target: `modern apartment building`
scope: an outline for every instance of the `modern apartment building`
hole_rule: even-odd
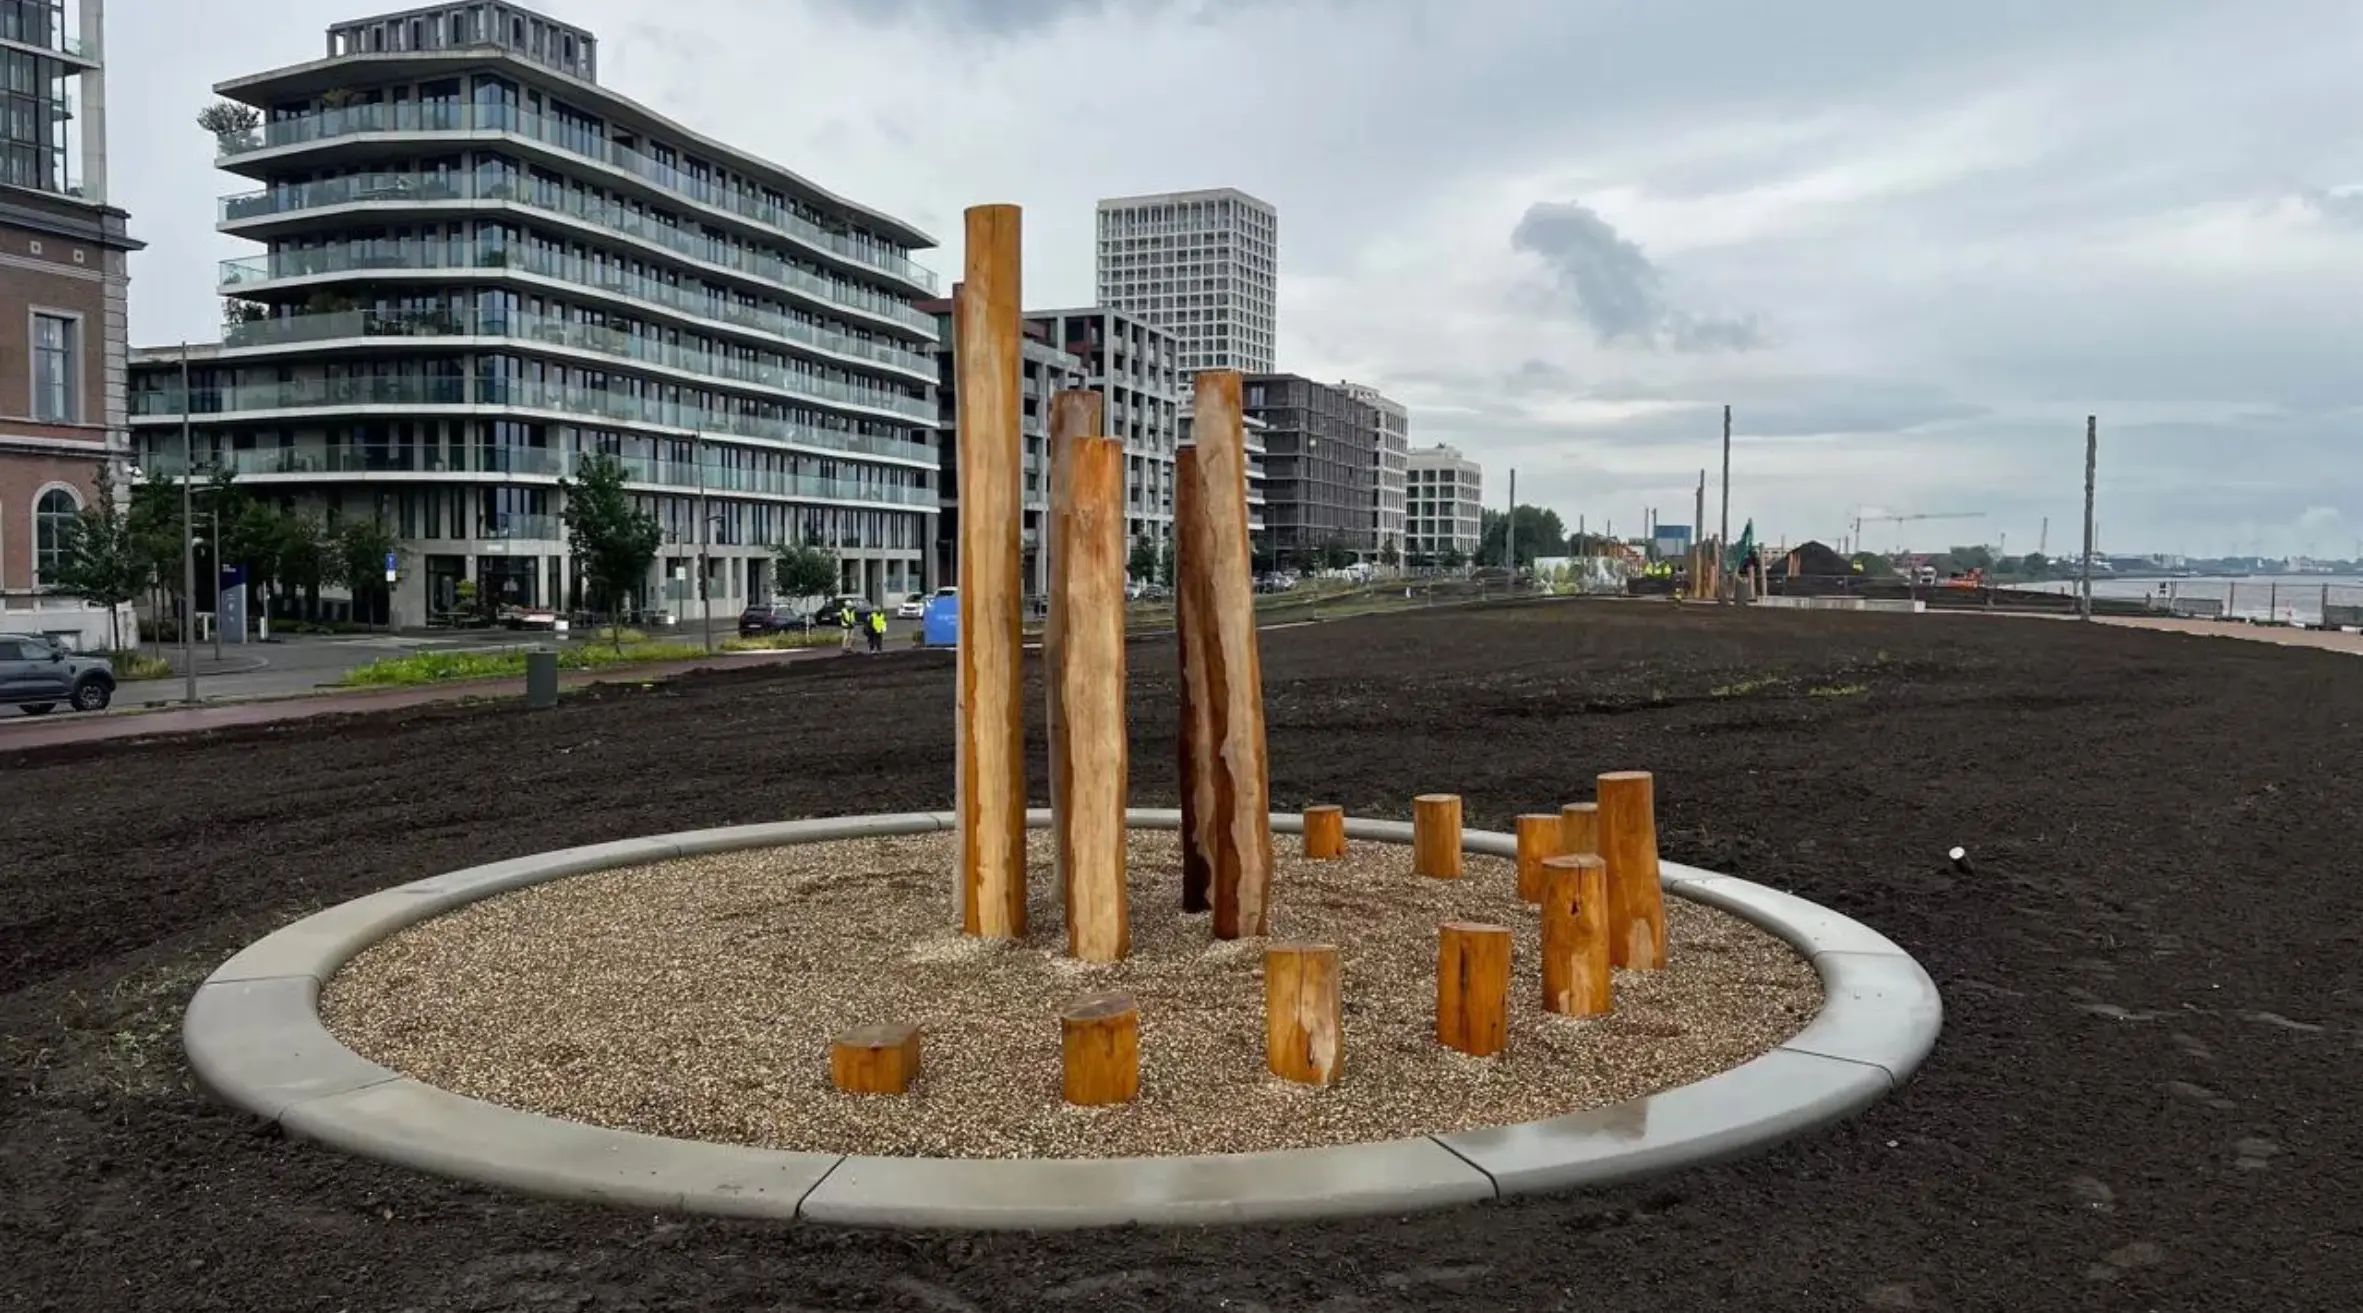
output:
[[[1380,546],[1374,511],[1380,428],[1376,408],[1340,387],[1289,374],[1250,374],[1244,381],[1244,412],[1265,425],[1265,517],[1269,550],[1284,563],[1305,564],[1335,546],[1363,560],[1375,556]]]
[[[1184,379],[1202,369],[1232,369],[1247,373],[1270,373],[1275,367],[1277,220],[1275,207],[1235,189],[1224,188],[1099,200],[1097,207],[1097,301],[1167,331],[1177,340]]]
[[[1376,388],[1342,381],[1338,386],[1348,394],[1372,407],[1379,427],[1378,442],[1374,450],[1373,524],[1382,557],[1390,546],[1399,555],[1407,552],[1405,523],[1409,417],[1407,407],[1384,396]]]
[[[186,396],[174,361],[143,367],[131,424],[155,466],[176,469],[182,408],[193,412],[197,465],[231,467],[246,486],[328,519],[369,515],[393,527],[405,547],[392,620],[428,624],[452,611],[468,581],[482,604],[571,607],[587,601],[565,539],[561,483],[596,452],[622,460],[636,498],[666,529],[666,544],[639,603],[684,613],[704,591],[715,614],[769,595],[774,547],[801,540],[836,550],[847,590],[879,599],[932,585],[937,497],[935,318],[917,304],[938,294],[934,276],[908,258],[932,240],[908,224],[833,194],[780,166],[707,138],[599,84],[597,38],[513,3],[467,0],[333,25],[324,58],[218,84],[217,94],[258,111],[255,127],[219,133],[219,165],[260,185],[221,200],[219,229],[267,248],[221,268],[226,323],[220,349],[192,362]]]
[[[1049,584],[1047,552],[1048,422],[1052,398],[1057,392],[1085,386],[1084,362],[1051,343],[1051,326],[1037,320],[1026,320],[1021,344],[1022,540],[1022,578],[1027,595],[1046,598]],[[921,306],[938,317],[938,368],[936,442],[940,462],[938,488],[940,510],[934,554],[935,578],[945,582],[956,581],[959,520],[956,369],[951,304],[948,298],[923,302]]]
[[[1142,319],[1104,307],[1027,312],[1026,321],[1050,343],[1082,363],[1082,386],[1102,395],[1106,435],[1122,439],[1126,453],[1126,522],[1128,539],[1163,542],[1171,538],[1174,453],[1180,439],[1179,414],[1185,403],[1174,337]]]
[[[127,255],[142,245],[128,236],[125,212],[107,205],[102,0],[0,0],[0,633],[49,634],[83,647],[103,646],[109,636],[104,611],[54,591],[75,515],[93,502],[100,465],[124,455]]]
[[[1406,518],[1406,557],[1411,564],[1440,565],[1454,552],[1462,562],[1473,562],[1481,541],[1483,501],[1481,467],[1456,448],[1441,444],[1410,451],[1408,458]]]
[[[1266,505],[1265,488],[1267,475],[1265,471],[1267,423],[1253,416],[1243,415],[1243,444],[1245,448],[1248,510],[1251,539],[1259,556],[1269,551],[1264,514]],[[1185,445],[1194,443],[1193,426],[1194,396],[1186,396],[1179,419],[1180,441]]]

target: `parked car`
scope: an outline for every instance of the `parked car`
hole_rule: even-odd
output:
[[[895,616],[899,619],[924,619],[928,597],[921,593],[909,593],[896,608]]]
[[[26,715],[44,715],[63,702],[75,710],[93,712],[106,709],[118,684],[110,662],[104,657],[72,653],[40,636],[0,636],[0,704],[15,703]]]
[[[791,631],[800,632],[811,624],[807,617],[787,606],[773,603],[749,605],[738,617],[738,633],[743,637],[752,637]]]
[[[814,623],[835,626],[841,625],[844,610],[849,606],[858,626],[875,607],[865,598],[852,595],[842,595],[828,600],[814,616]]]

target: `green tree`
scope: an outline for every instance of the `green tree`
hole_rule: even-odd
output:
[[[118,608],[138,598],[153,578],[153,563],[133,529],[132,519],[115,486],[110,461],[98,461],[93,502],[78,512],[67,530],[65,562],[54,583],[56,590],[108,609],[110,649],[122,649]]]
[[[621,648],[620,614],[623,601],[644,581],[664,538],[656,518],[638,508],[625,488],[625,469],[620,460],[598,453],[583,460],[579,478],[559,480],[565,500],[563,515],[571,553],[580,561],[594,591],[611,615],[611,634],[618,652]]]
[[[201,109],[196,116],[197,125],[203,130],[214,134],[223,145],[250,141],[253,133],[261,126],[262,118],[260,111],[251,106],[221,99]]]
[[[2051,562],[2043,552],[2029,552],[2020,559],[2020,567],[2025,576],[2031,579],[2043,579],[2050,573]]]
[[[1864,578],[1878,578],[1891,576],[1894,572],[1886,557],[1877,552],[1855,552],[1851,559],[1851,563]]]
[[[775,593],[793,599],[824,597],[837,589],[842,574],[837,557],[827,549],[808,543],[785,543],[775,549],[776,571]]]
[[[1563,522],[1555,511],[1521,503],[1515,509],[1517,566],[1529,566],[1537,556],[1564,555],[1567,543]],[[1504,566],[1510,516],[1487,509],[1481,515],[1481,532],[1478,560],[1480,564]]]
[[[1952,547],[1948,553],[1954,570],[1961,571],[1976,569],[1991,571],[1995,565],[1994,556],[1988,547],[1981,545]]]
[[[1128,577],[1136,581],[1147,582],[1153,580],[1158,568],[1158,547],[1154,538],[1144,536],[1133,541],[1127,567]]]
[[[399,560],[399,542],[391,530],[376,518],[356,518],[343,521],[329,538],[324,563],[331,582],[349,590],[357,622],[365,615],[382,615],[390,628],[390,586],[385,578],[386,562],[390,554]],[[364,608],[364,599],[379,605]]]
[[[1332,570],[1343,570],[1354,563],[1354,553],[1338,538],[1330,538],[1323,543],[1319,550],[1319,557],[1322,568]]]
[[[1464,567],[1466,563],[1466,558],[1457,545],[1446,549],[1439,558],[1439,565],[1448,570],[1458,570]]]
[[[1169,538],[1160,545],[1156,578],[1156,582],[1168,588],[1176,586],[1178,565],[1175,541]]]
[[[300,594],[304,600],[303,613],[307,619],[317,619],[319,590],[332,576],[332,545],[327,527],[315,517],[300,512],[278,516],[276,524],[275,571],[277,583],[291,594]]]
[[[1398,566],[1402,561],[1395,537],[1390,534],[1383,538],[1379,553],[1379,559],[1382,565],[1392,568]]]

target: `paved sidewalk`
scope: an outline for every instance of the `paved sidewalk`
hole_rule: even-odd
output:
[[[150,737],[342,714],[400,709],[475,698],[507,699],[524,696],[523,677],[519,676],[382,689],[358,690],[225,702],[123,714],[21,718],[0,722],[0,753],[72,743]],[[674,662],[561,672],[561,688],[576,688],[595,683],[630,683],[667,678],[695,671],[840,656],[837,648],[721,654]]]
[[[2096,622],[2126,627],[2342,652],[2363,655],[2363,634],[2183,618],[2096,617]]]

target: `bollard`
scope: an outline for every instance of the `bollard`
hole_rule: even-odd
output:
[[[526,697],[528,710],[546,710],[556,708],[559,698],[558,659],[555,650],[537,649],[526,653]]]

